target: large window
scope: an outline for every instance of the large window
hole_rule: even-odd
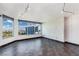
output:
[[[17,21],[19,22],[19,35],[31,35],[36,34],[40,34],[41,28],[40,30],[41,24],[41,23],[32,22],[30,21],[21,20]]]
[[[8,38],[13,36],[13,25],[14,21],[13,23],[13,18],[7,17],[8,16],[3,16],[3,38]]]
[[[37,22],[28,21],[24,20],[18,20],[18,31],[18,35],[29,35],[40,34],[41,32],[41,23]],[[14,26],[17,27],[15,23],[14,25],[14,19],[5,15],[2,15],[1,17],[2,21],[1,19],[2,26],[1,24],[2,31],[1,32],[1,37],[4,39],[12,37],[15,35],[14,28]],[[17,31],[17,29],[15,27],[16,31]]]
[[[27,33],[27,22],[22,20],[17,21],[19,22],[19,35],[26,35]]]

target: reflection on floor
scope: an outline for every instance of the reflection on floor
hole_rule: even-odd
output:
[[[22,41],[15,42],[4,47],[1,47],[0,50],[0,56],[74,56],[77,55],[75,56],[79,55],[79,46],[74,45],[70,44],[65,43],[67,44],[65,44],[51,40],[50,40],[43,38],[39,38],[37,39],[33,39],[29,40],[31,39]]]

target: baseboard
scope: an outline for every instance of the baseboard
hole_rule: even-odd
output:
[[[53,39],[45,37],[42,38],[49,39],[50,39],[57,42],[64,43],[64,42]]]
[[[31,40],[40,38],[51,39],[46,37],[40,36],[40,37],[36,37],[23,39],[19,40],[16,40],[8,43],[1,46],[0,47],[0,48],[6,46],[15,42],[20,41],[28,40],[31,39],[29,40],[33,39]],[[52,40],[60,43],[67,44],[65,43],[74,45],[79,46],[79,45],[74,43],[68,42],[64,42],[53,39],[50,40]]]
[[[77,44],[69,42],[66,41],[66,42],[59,41],[54,39],[50,39],[57,42],[59,42],[64,44],[68,43],[66,44],[70,44],[74,45],[79,46],[79,44]],[[49,39],[51,38],[44,37],[43,38]]]
[[[65,43],[74,45],[79,46],[79,44],[77,44],[69,42],[65,41],[67,42],[63,42]]]
[[[39,38],[44,38],[41,36],[39,37],[28,38],[19,40],[16,40],[5,44],[1,46],[0,47],[0,48],[6,46],[15,42],[20,41],[28,40],[31,39],[29,40],[33,39],[31,40]]]

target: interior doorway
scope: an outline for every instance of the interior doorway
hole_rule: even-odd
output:
[[[64,42],[67,42],[68,35],[68,31],[69,27],[68,29],[69,24],[68,21],[68,17],[64,16]]]

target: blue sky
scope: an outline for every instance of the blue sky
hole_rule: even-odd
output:
[[[9,19],[7,19],[3,21],[3,28],[7,29],[8,27],[8,29],[13,27],[13,21]],[[19,28],[21,29],[25,29],[25,26],[27,26],[27,22],[23,21],[19,21]]]
[[[12,20],[4,20],[3,23],[3,27],[5,28],[9,27],[7,28],[12,28],[13,22]]]
[[[12,29],[14,24],[12,23],[14,23],[12,19],[6,18],[4,18],[3,23],[3,28],[6,29]],[[19,20],[18,23],[19,21],[18,27],[19,25],[19,29],[21,29],[25,30],[25,28],[28,24],[28,22],[23,20]]]
[[[27,22],[23,21],[19,21],[19,26],[27,26]]]
[[[27,22],[23,21],[19,21],[19,29],[24,30],[26,30],[25,26],[27,26]]]

